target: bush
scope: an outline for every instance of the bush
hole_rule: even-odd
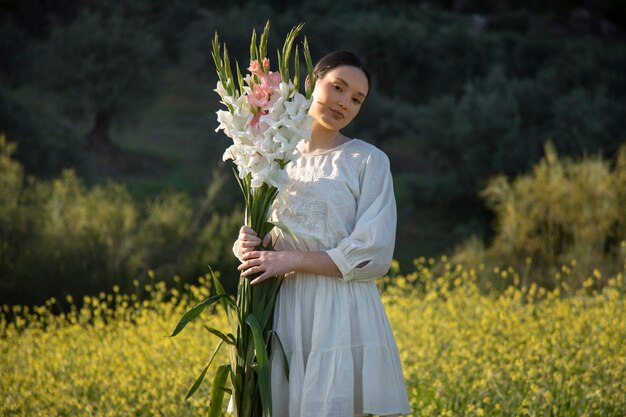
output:
[[[545,156],[533,167],[532,172],[510,180],[503,176],[498,176],[491,179],[481,194],[495,214],[495,237],[488,250],[488,255],[497,263],[522,267],[530,258],[537,265],[526,283],[533,282],[554,288],[561,279],[567,279],[567,284],[573,287],[580,287],[594,272],[595,266],[600,265],[607,274],[621,270],[626,259],[626,223],[623,217],[626,191],[626,144],[622,146],[615,164],[596,156],[586,156],[578,161],[568,158],[559,158],[553,145],[549,142],[545,148]]]
[[[88,189],[71,169],[64,171],[60,177],[48,182],[25,177],[21,165],[11,158],[17,147],[0,136],[0,302],[38,303],[51,296],[59,297],[67,293],[79,295],[101,291],[116,285],[127,291],[132,290],[131,283],[134,278],[145,278],[152,268],[161,279],[171,279],[175,271],[182,271],[184,280],[189,281],[208,272],[207,263],[216,269],[236,272],[236,259],[230,250],[243,216],[239,210],[224,216],[211,211],[211,201],[206,201],[198,210],[184,193],[166,193],[143,204],[134,201],[124,186],[111,182]],[[216,191],[208,196],[215,199]]]

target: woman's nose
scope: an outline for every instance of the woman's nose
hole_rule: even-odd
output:
[[[341,108],[346,109],[346,107],[342,100],[340,100],[337,102],[338,106],[343,107]]]

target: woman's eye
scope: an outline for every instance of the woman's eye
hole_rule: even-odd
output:
[[[354,98],[352,99],[355,104],[361,104],[361,101],[358,99]]]
[[[337,85],[333,85],[336,90],[338,91],[342,91],[341,87]]]

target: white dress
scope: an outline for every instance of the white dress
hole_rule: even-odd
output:
[[[386,415],[408,414],[410,410],[397,347],[374,280],[387,272],[391,261],[395,242],[396,208],[388,157],[376,147],[358,139],[352,139],[334,148],[318,154],[302,154],[287,166],[289,182],[275,202],[273,217],[286,225],[299,238],[297,243],[275,227],[275,247],[280,250],[326,251],[344,275],[340,278],[295,272],[286,276],[278,295],[274,315],[274,327],[285,349],[289,366],[289,382],[285,377],[281,355],[274,344],[271,354],[272,399],[275,417],[352,417],[363,414]]]

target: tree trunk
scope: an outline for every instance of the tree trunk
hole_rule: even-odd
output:
[[[111,170],[115,172],[123,172],[128,170],[128,162],[120,149],[112,143],[109,134],[114,113],[112,111],[100,110],[95,114],[93,127],[87,135],[87,147],[93,154],[97,155],[97,158],[105,164],[107,170]]]
[[[103,172],[109,174],[126,174],[135,171],[149,171],[154,172],[161,167],[158,161],[140,153],[136,153],[125,151],[112,142],[110,138],[110,132],[112,123],[115,115],[115,111],[98,110],[94,117],[94,124],[91,130],[87,135],[86,149],[91,161],[88,168],[97,172]]]
[[[88,146],[89,148],[98,152],[105,152],[110,153],[112,148],[114,147],[110,140],[109,133],[113,117],[113,112],[109,111],[100,110],[96,112],[93,128],[88,135]]]
[[[129,157],[110,140],[110,129],[114,116],[114,112],[110,111],[101,110],[95,113],[93,129],[87,134],[87,149],[103,164],[105,172],[122,173],[128,172],[132,165]]]

